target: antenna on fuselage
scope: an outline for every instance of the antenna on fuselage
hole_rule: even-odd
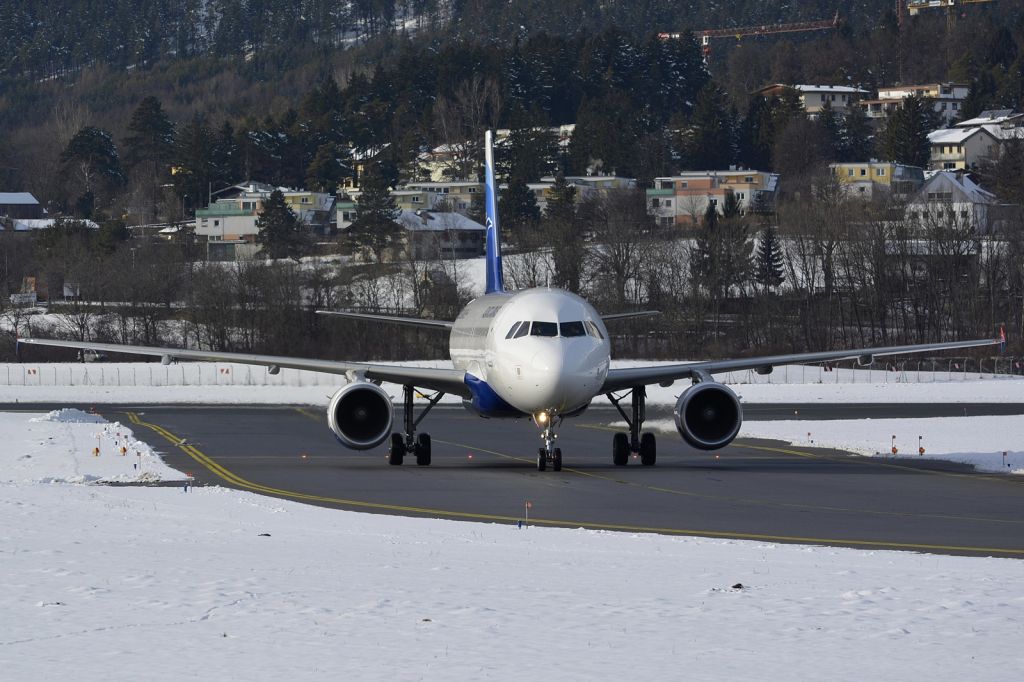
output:
[[[485,261],[486,267],[485,294],[504,292],[503,274],[497,206],[497,195],[494,170],[493,147],[493,132],[488,129],[485,133],[485,199],[486,221],[486,254]]]

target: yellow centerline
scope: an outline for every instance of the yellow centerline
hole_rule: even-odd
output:
[[[146,427],[157,433],[217,476],[237,487],[259,493],[296,500],[360,508],[420,514],[457,519],[514,523],[520,520],[518,516],[486,514],[371,502],[289,491],[251,482],[230,471],[194,446],[160,426],[143,420],[134,412],[128,412],[129,419],[134,424]],[[592,529],[732,539],[850,546],[859,547],[931,551],[998,554],[1012,556],[1024,556],[1024,549],[1016,549],[844,539],[675,528],[533,518],[530,522],[536,525],[582,527]],[[518,461],[533,461],[485,449],[439,440],[441,442]],[[628,484],[629,482],[595,473],[566,468],[562,470],[579,475]],[[674,491],[651,487],[652,490]]]

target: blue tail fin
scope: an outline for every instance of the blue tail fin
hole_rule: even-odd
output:
[[[488,130],[485,134],[485,193],[486,215],[486,283],[485,294],[504,292],[502,262],[500,240],[500,229],[498,221],[497,204],[497,195],[494,170],[492,138],[492,131]]]

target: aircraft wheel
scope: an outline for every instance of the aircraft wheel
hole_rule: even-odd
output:
[[[547,458],[546,450],[540,447],[537,459],[537,470],[542,472],[546,470]]]
[[[417,435],[415,453],[416,451],[416,463],[420,466],[429,466],[431,463],[431,440],[429,435],[425,433]]]
[[[552,468],[555,472],[561,471],[562,467],[562,454],[560,448],[555,448],[554,450]]]
[[[656,439],[654,433],[642,433],[640,444],[640,457],[642,465],[647,466],[653,466],[656,462]]]
[[[629,453],[629,440],[627,434],[620,432],[613,435],[613,461],[616,466],[624,466],[628,463]]]
[[[389,464],[393,466],[397,466],[402,464],[406,453],[406,446],[402,434],[394,433],[391,436],[391,444],[389,454]]]

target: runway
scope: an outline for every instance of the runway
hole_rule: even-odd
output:
[[[966,465],[930,460],[864,458],[835,451],[741,439],[715,455],[689,449],[677,435],[658,434],[658,466],[644,467],[634,460],[626,468],[611,465],[611,423],[620,419],[612,409],[594,408],[561,427],[559,443],[566,461],[563,472],[536,472],[537,429],[527,421],[484,420],[457,408],[436,408],[420,426],[433,437],[433,465],[419,468],[410,457],[402,467],[387,466],[385,447],[366,453],[350,452],[336,443],[319,409],[286,407],[122,406],[99,409],[106,418],[133,424],[136,435],[163,452],[170,466],[193,473],[198,485],[224,485],[335,508],[511,524],[527,520],[533,524],[635,532],[645,532],[1024,558],[1024,479],[975,473]],[[744,406],[747,418],[793,418],[794,409],[803,417],[940,416],[955,408],[951,414],[1024,413],[1022,405],[751,406]],[[668,417],[668,410],[652,410],[649,418]],[[17,405],[18,410],[55,407]]]

